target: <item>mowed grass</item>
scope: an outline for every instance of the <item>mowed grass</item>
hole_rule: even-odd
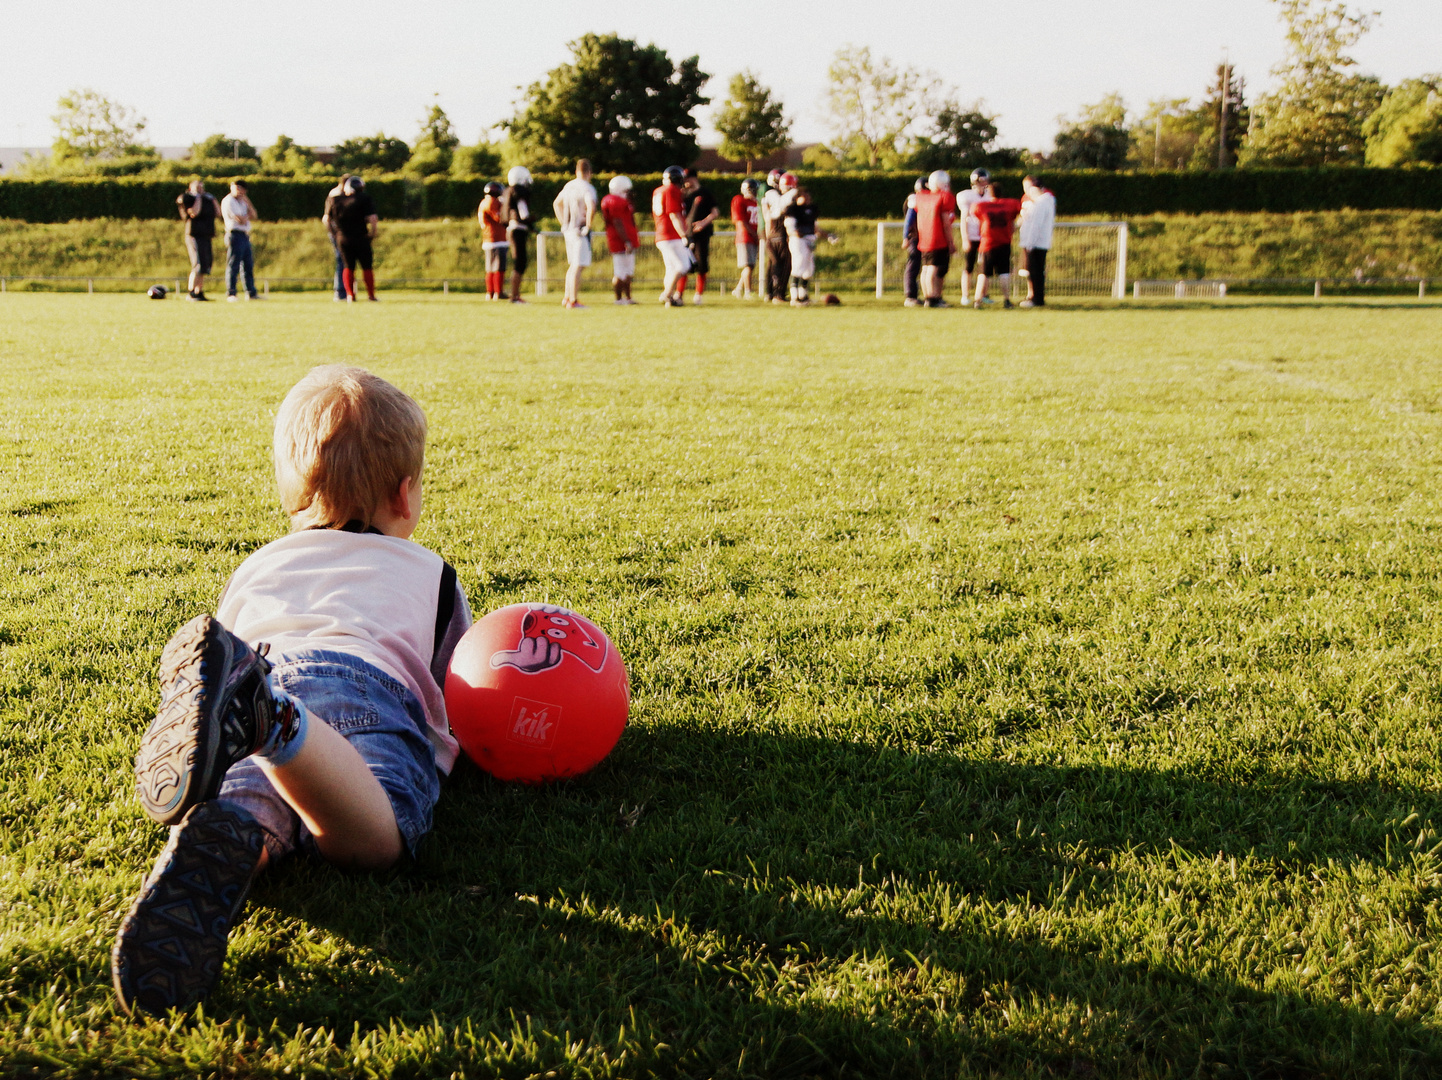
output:
[[[351,308],[309,298],[205,307],[121,297],[0,297],[0,548],[0,1070],[9,1075],[518,1076],[1428,1075],[1442,1065],[1438,929],[1442,929],[1438,711],[1442,698],[1442,329],[1436,305],[1376,304],[1076,307],[1037,312],[600,308],[585,312],[399,298]],[[155,661],[170,632],[213,601],[243,556],[286,530],[271,485],[270,423],[284,390],[310,366],[337,360],[367,365],[418,397],[432,424],[420,540],[453,561],[478,613],[521,599],[575,606],[610,631],[629,663],[633,719],[616,752],[589,777],[545,789],[502,785],[465,766],[446,784],[433,833],[416,863],[373,878],[295,861],[258,882],[216,993],[200,1014],[164,1022],[126,1020],[110,997],[108,951],[121,915],[164,838],[132,799],[130,761],[156,703]]]

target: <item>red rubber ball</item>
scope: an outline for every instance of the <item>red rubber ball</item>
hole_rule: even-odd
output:
[[[465,753],[481,768],[501,780],[541,783],[581,775],[603,760],[619,740],[629,713],[629,685],[624,663],[607,635],[588,619],[563,608],[538,604],[516,604],[494,611],[473,625],[457,646],[449,665],[444,696],[451,728]]]

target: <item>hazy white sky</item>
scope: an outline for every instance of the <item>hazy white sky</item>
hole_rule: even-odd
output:
[[[517,90],[566,58],[566,42],[591,29],[656,42],[677,58],[698,53],[719,99],[731,74],[748,66],[778,93],[795,119],[797,141],[821,140],[828,133],[818,107],[828,62],[837,48],[851,43],[938,73],[968,100],[981,96],[997,114],[1004,143],[1029,148],[1049,147],[1058,116],[1116,89],[1138,108],[1154,97],[1200,95],[1225,49],[1248,82],[1249,97],[1265,87],[1283,49],[1282,31],[1270,0],[1105,0],[1019,0],[1000,3],[975,0],[793,0],[765,5],[701,5],[643,0],[607,5],[566,0],[482,4],[472,0],[344,1],[256,0],[228,5],[74,2],[41,4],[2,0],[0,15],[0,145],[47,145],[56,98],[70,87],[93,87],[141,111],[155,145],[185,145],[218,130],[264,145],[283,132],[306,144],[327,144],[380,129],[411,140],[423,111],[436,93],[467,143],[511,113]],[[1364,68],[1388,81],[1442,69],[1442,0],[1377,0],[1382,22],[1355,51]]]

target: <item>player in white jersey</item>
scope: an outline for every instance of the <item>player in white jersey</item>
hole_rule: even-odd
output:
[[[990,175],[986,169],[978,168],[970,174],[970,187],[957,195],[957,220],[961,224],[964,259],[962,297],[971,296],[972,278],[980,252],[980,221],[972,214],[972,208],[988,196],[990,185]]]

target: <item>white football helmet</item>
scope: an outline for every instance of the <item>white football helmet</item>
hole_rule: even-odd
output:
[[[929,175],[928,180],[928,187],[932,192],[949,191],[951,184],[949,174],[943,170],[936,170]]]
[[[523,186],[532,184],[532,177],[528,169],[523,166],[518,165],[511,168],[508,173],[507,182],[512,186]]]
[[[633,183],[630,178],[623,175],[619,175],[612,178],[608,184],[608,189],[611,194],[620,195],[625,195],[631,191],[633,187]]]

